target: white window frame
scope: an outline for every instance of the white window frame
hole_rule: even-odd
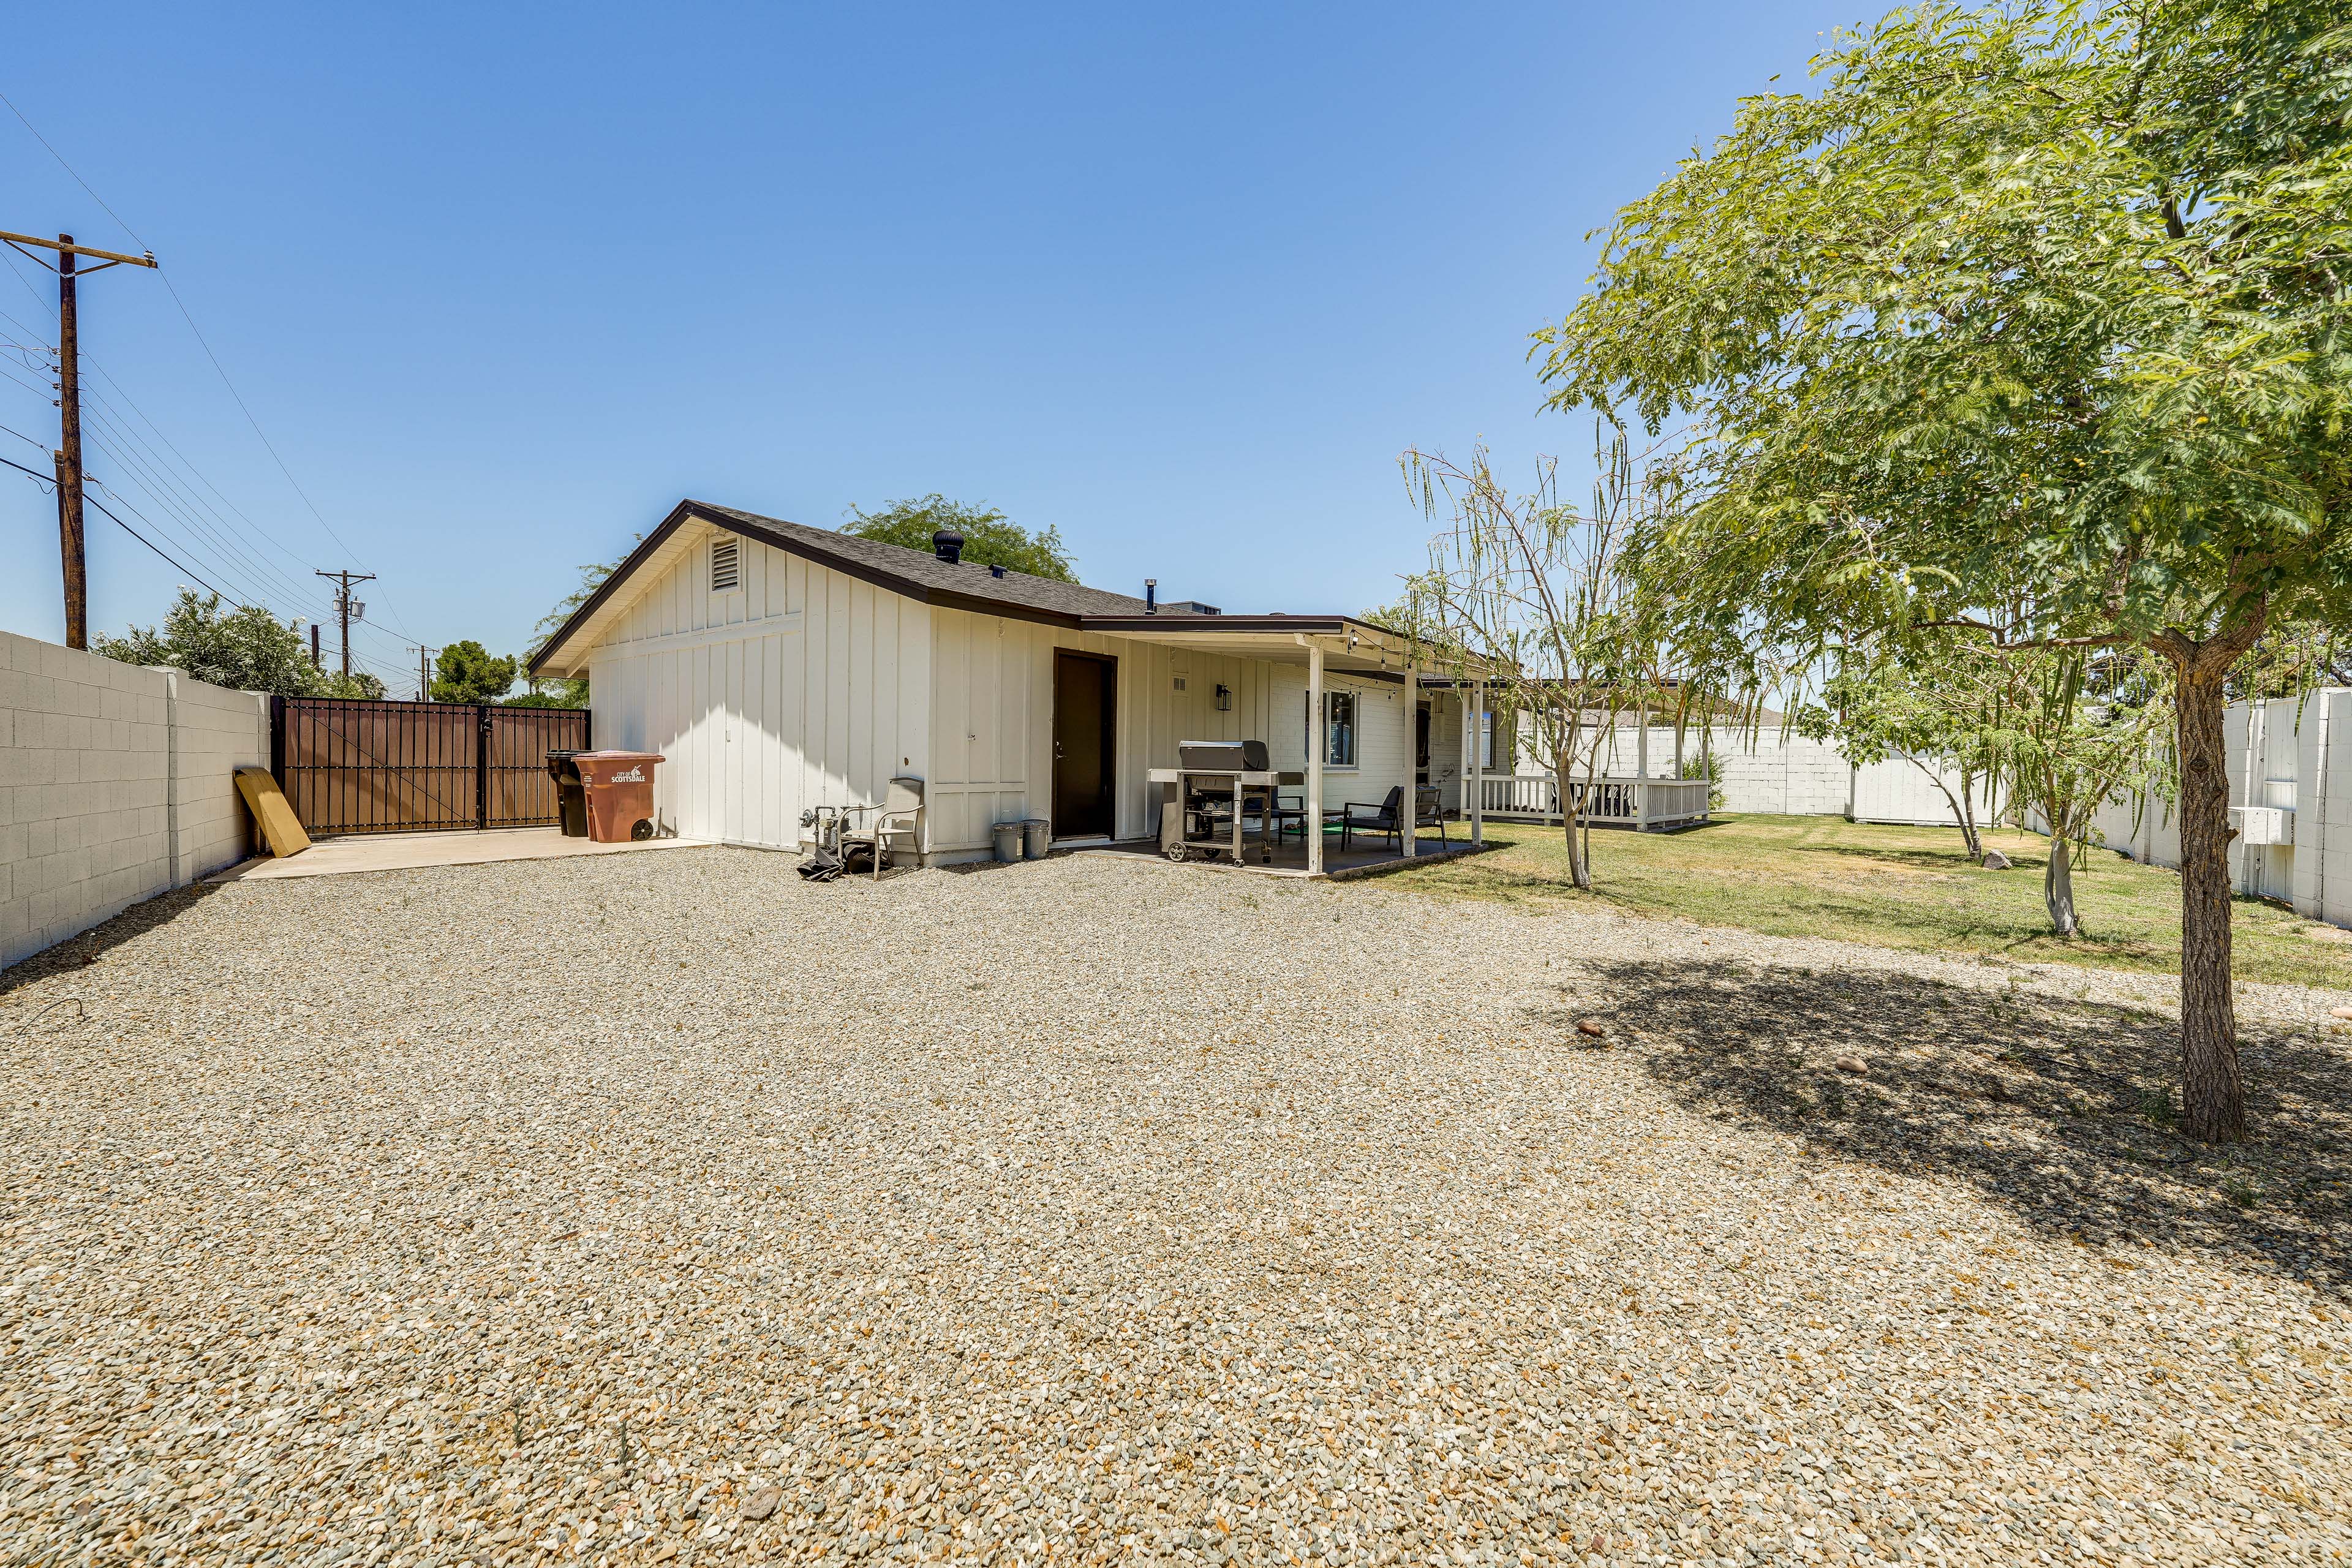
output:
[[[1325,772],[1355,772],[1360,770],[1362,714],[1361,694],[1350,689],[1330,689],[1324,693],[1325,710],[1320,742],[1323,748]],[[1349,754],[1345,761],[1334,761],[1331,749],[1334,733],[1345,733]],[[1344,731],[1336,731],[1336,709],[1342,700],[1346,701],[1348,717]]]
[[[1496,767],[1496,712],[1491,709],[1481,712],[1478,717],[1478,766],[1482,773],[1494,771]]]

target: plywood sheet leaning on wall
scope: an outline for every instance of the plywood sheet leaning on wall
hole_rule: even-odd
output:
[[[311,841],[283,795],[276,779],[266,768],[244,765],[235,770],[238,791],[258,823],[274,857],[286,858],[309,848]]]

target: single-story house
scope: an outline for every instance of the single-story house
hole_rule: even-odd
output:
[[[1197,602],[1163,603],[963,562],[952,534],[926,552],[688,500],[662,521],[530,660],[532,675],[589,678],[595,744],[662,752],[655,803],[660,829],[714,841],[793,849],[805,843],[804,809],[878,802],[898,774],[925,781],[924,863],[985,858],[996,823],[1045,817],[1057,844],[1140,840],[1157,835],[1159,805],[1146,772],[1175,765],[1179,741],[1264,739],[1276,768],[1301,772],[1308,807],[1381,804],[1391,785],[1435,784],[1448,810],[1460,811],[1464,769],[1477,765],[1463,698],[1449,683],[1424,683],[1400,635],[1345,614],[1227,615]],[[1322,868],[1320,835],[1311,835],[1309,870]]]

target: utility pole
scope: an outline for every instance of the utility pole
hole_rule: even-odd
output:
[[[429,647],[417,647],[411,649],[419,655],[420,683],[416,701],[423,702],[430,700],[430,658],[432,655],[444,649]]]
[[[135,257],[76,245],[70,234],[59,234],[55,241],[0,230],[0,239],[47,268],[53,264],[25,247],[29,246],[55,251],[59,282],[59,380],[62,445],[53,453],[57,474],[67,646],[79,650],[88,647],[87,583],[83,522],[84,513],[78,343],[77,277],[121,264],[157,268],[152,252]],[[101,258],[99,265],[77,272],[77,260],[83,256]]]
[[[310,629],[310,655],[315,669],[322,669],[322,661],[320,648],[320,624],[313,618]]]
[[[337,572],[313,571],[315,574],[336,582],[335,605],[339,618],[341,637],[341,668],[342,676],[348,679],[351,672],[350,655],[350,624],[354,619],[363,619],[364,605],[352,599],[351,589],[354,583],[373,580],[374,574],[341,571]]]

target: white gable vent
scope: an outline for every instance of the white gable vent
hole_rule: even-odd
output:
[[[735,591],[740,585],[740,540],[730,537],[714,542],[711,552],[711,592],[718,593]]]

